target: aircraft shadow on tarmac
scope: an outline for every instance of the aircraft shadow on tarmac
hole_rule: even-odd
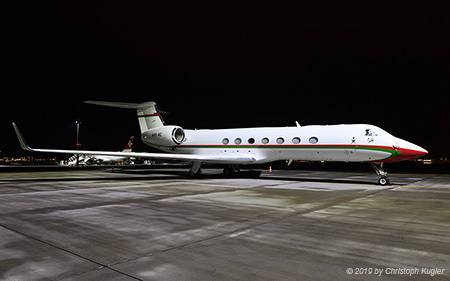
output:
[[[41,178],[5,179],[5,181],[30,182],[34,182],[81,181],[144,181],[172,180],[179,179],[191,179],[188,171],[177,169],[123,169],[117,168],[113,170],[105,170],[105,176],[79,177],[68,176],[67,178],[62,177],[52,178]],[[323,182],[332,183],[355,184],[365,184],[376,185],[376,180],[369,177],[366,179],[344,178],[323,178],[311,177],[307,175],[303,176],[297,173],[291,176],[284,174],[268,174],[260,170],[244,170],[240,172],[229,175],[225,175],[218,171],[207,170],[198,177],[198,179],[253,179],[294,181],[303,182]],[[395,178],[392,184],[395,185],[404,185],[408,183],[395,182]]]
[[[279,175],[268,175],[259,170],[245,170],[240,172],[229,175],[225,175],[222,173],[210,173],[212,172],[202,173],[199,177],[199,179],[252,179],[277,180],[307,182],[320,182],[354,184],[365,184],[376,185],[376,179],[368,177],[367,179],[329,178],[316,178],[308,177],[307,175],[303,176],[296,174],[295,176]],[[115,171],[114,173],[128,174],[133,175],[148,175],[148,177],[139,177],[135,179],[157,180],[178,179],[190,179],[189,174],[185,171],[178,170],[162,171],[144,169],[146,170],[129,170]],[[407,183],[394,183],[394,185],[404,185]],[[119,179],[125,179],[129,180],[133,178],[124,178],[120,177]]]
[[[87,181],[153,181],[164,180],[187,179],[192,179],[189,175],[188,171],[173,169],[175,170],[155,170],[145,169],[141,170],[119,169],[105,170],[105,176],[81,177],[74,177],[73,175],[69,175],[66,177],[53,177],[55,178],[47,177],[22,178],[4,179],[0,179],[0,181],[17,182],[55,182],[62,181],[66,182]],[[246,171],[230,176],[226,176],[221,173],[208,173],[202,174],[197,178],[202,179],[229,178],[252,178],[257,179],[261,173],[260,171]]]
[[[114,173],[118,173],[134,175],[149,175],[153,174],[155,179],[159,179],[165,176],[173,178],[186,179],[191,179],[188,172],[183,170],[150,170],[146,169],[144,170],[128,170],[114,171]],[[258,179],[262,173],[262,171],[252,170],[241,171],[241,172],[230,175],[225,175],[220,172],[215,173],[213,172],[202,173],[197,177],[200,179],[233,178],[254,179]]]
[[[297,178],[289,177],[267,177],[261,176],[260,179],[275,180],[295,181],[302,182],[308,182],[327,183],[348,184],[353,184],[374,185],[379,185],[376,180],[377,179],[358,180],[352,179],[331,179],[327,178],[322,179],[303,177],[295,177]],[[394,183],[391,179],[391,185],[392,185],[398,186],[407,185],[407,183],[396,183],[394,179]],[[388,186],[390,185],[385,185]]]

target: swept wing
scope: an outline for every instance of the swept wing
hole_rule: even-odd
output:
[[[250,164],[256,161],[254,157],[250,155],[231,156],[213,155],[185,154],[152,153],[140,152],[132,152],[102,151],[80,150],[72,150],[50,149],[41,149],[31,148],[26,142],[17,125],[13,122],[13,126],[16,134],[21,146],[24,150],[35,152],[53,153],[72,154],[89,154],[111,156],[133,157],[140,158],[160,159],[203,162],[216,163]]]

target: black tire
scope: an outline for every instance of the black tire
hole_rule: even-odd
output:
[[[230,167],[228,166],[226,166],[223,170],[223,175],[228,176],[232,174],[232,171]]]
[[[390,185],[390,182],[388,177],[381,177],[380,179],[379,177],[378,184],[383,186]]]

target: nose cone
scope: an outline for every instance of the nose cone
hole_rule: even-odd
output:
[[[394,157],[395,161],[399,161],[412,160],[414,159],[425,155],[428,154],[428,151],[421,147],[405,140],[397,139],[396,145],[394,145],[394,149],[395,147],[399,153]]]
[[[415,144],[413,148],[400,148],[401,156],[405,160],[411,160],[425,155],[428,154],[428,151],[416,145]]]

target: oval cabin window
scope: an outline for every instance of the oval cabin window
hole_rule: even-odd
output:
[[[234,143],[238,145],[241,144],[242,140],[240,138],[236,138],[234,142]]]
[[[284,138],[280,137],[278,138],[277,138],[276,142],[279,144],[283,144],[284,142]]]
[[[264,144],[268,144],[269,143],[269,139],[266,137],[264,138],[260,141]]]
[[[228,138],[224,138],[222,141],[223,144],[226,145],[229,143],[229,139]]]
[[[301,140],[299,137],[295,137],[292,139],[292,143],[294,144],[298,144],[302,141]]]
[[[318,138],[314,136],[315,137],[311,137],[309,140],[310,143],[313,144],[319,143],[318,142]]]

